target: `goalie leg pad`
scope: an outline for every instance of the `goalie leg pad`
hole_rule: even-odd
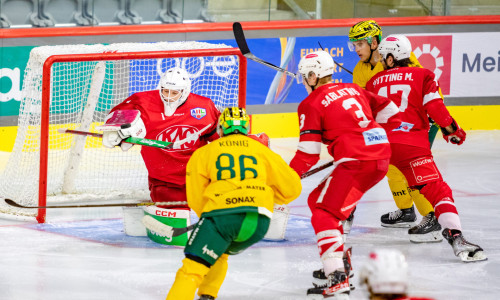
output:
[[[154,206],[149,206],[144,209],[144,214],[150,216],[160,222],[167,225],[172,227],[179,228],[186,227],[190,225],[190,211],[182,209],[167,209],[161,208]],[[183,234],[177,237],[165,236],[158,233],[153,230],[146,228],[147,236],[152,240],[156,242],[161,244],[170,245],[185,246],[187,242],[188,238],[188,233]]]
[[[280,205],[274,204],[274,210],[273,214],[268,231],[264,237],[264,240],[280,241],[285,239],[285,234],[290,212],[290,208],[286,205]]]
[[[144,215],[144,209],[141,207],[123,207],[123,221],[124,231],[126,235],[131,236],[147,236],[146,228],[141,221]]]

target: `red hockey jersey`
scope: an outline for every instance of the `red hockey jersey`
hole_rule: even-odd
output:
[[[402,68],[395,68],[383,71],[377,74],[367,82],[366,89],[382,96],[389,97],[399,108],[402,121],[401,126],[387,133],[391,143],[398,143],[429,148],[430,146],[428,136],[429,124],[428,115],[441,127],[445,127],[451,124],[452,118],[444,105],[443,100],[439,92],[439,85],[435,77],[434,73],[427,69],[415,67],[406,67]]]
[[[389,143],[384,129],[381,124],[389,130],[395,128],[400,125],[397,107],[389,99],[366,91],[355,84],[329,83],[318,88],[299,104],[298,111],[300,134],[298,149],[290,165],[300,176],[318,162],[321,149],[321,143],[328,145],[328,150],[337,163],[349,160],[367,160],[388,159],[391,154]]]
[[[209,128],[202,132],[200,138],[184,144],[180,148],[167,150],[151,147],[142,147],[141,153],[150,177],[175,184],[185,184],[185,172],[187,163],[193,152],[207,143],[218,138],[216,130],[220,113],[210,99],[196,94],[190,94],[185,102],[177,108],[172,116],[165,116],[164,103],[161,99],[158,90],[134,93],[120,104],[115,107],[110,111],[134,109],[139,110],[147,132],[145,138],[171,142],[175,142],[183,139],[194,133],[198,132],[210,124]]]

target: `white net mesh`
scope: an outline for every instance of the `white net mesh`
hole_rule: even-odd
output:
[[[219,109],[229,106],[238,105],[239,73],[239,58],[235,55],[182,57],[174,58],[156,58],[117,60],[106,60],[104,53],[230,48],[225,45],[194,42],[95,45],[48,46],[33,48],[24,76],[23,97],[20,108],[18,131],[13,151],[0,178],[0,197],[9,198],[24,205],[38,205],[40,158],[41,108],[42,100],[42,66],[49,56],[60,54],[82,54],[95,53],[99,60],[87,60],[72,62],[60,62],[52,64],[49,128],[47,191],[47,201],[51,203],[68,200],[125,198],[130,199],[149,199],[147,184],[147,172],[139,152],[141,147],[135,146],[127,152],[122,152],[119,148],[113,149],[104,148],[99,138],[78,136],[58,133],[57,129],[66,128],[96,132],[95,127],[101,124],[110,109],[135,92],[157,89],[161,74],[171,67],[182,66],[190,75],[193,93],[211,98]],[[35,216],[38,211],[31,209],[15,209],[0,201],[0,213],[9,214]]]

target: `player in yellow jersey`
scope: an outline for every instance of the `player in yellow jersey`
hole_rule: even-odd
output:
[[[299,176],[282,158],[260,142],[247,136],[249,125],[249,118],[244,108],[231,107],[225,109],[219,119],[218,131],[221,138],[195,151],[187,164],[186,185],[188,205],[200,218],[190,237],[184,250],[185,256],[182,267],[177,272],[175,281],[168,294],[167,300],[192,300],[197,289],[201,300],[215,299],[226,275],[228,255],[237,254],[261,240],[267,232],[275,203],[280,205],[289,203],[301,194],[301,182]]]
[[[410,242],[438,242],[442,241],[442,237],[439,233],[441,229],[434,214],[434,210],[429,202],[418,190],[410,189],[406,180],[402,173],[394,166],[390,165],[387,175],[390,188],[398,210],[381,216],[381,225],[385,227],[411,227],[417,219],[414,210],[414,203],[420,213],[423,217],[420,224],[409,229]],[[373,20],[368,20],[359,22],[351,27],[349,34],[349,49],[357,53],[360,59],[353,71],[353,82],[365,88],[367,82],[377,73],[384,70],[384,68],[381,62],[382,58],[378,50],[379,44],[382,38],[382,31],[380,26]],[[411,66],[416,67],[422,67],[413,52],[410,55]],[[429,139],[432,144],[438,128],[435,126],[429,130]]]

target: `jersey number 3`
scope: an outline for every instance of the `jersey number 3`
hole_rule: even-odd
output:
[[[236,162],[233,155],[227,153],[223,153],[218,156],[216,163],[217,173],[217,180],[223,180],[237,177],[236,176],[236,172],[234,168]],[[240,180],[243,180],[247,178],[247,174],[252,176],[248,178],[257,178],[258,174],[256,169],[248,167],[249,164],[257,165],[257,160],[254,156],[240,155],[237,161],[239,165],[240,174]]]

